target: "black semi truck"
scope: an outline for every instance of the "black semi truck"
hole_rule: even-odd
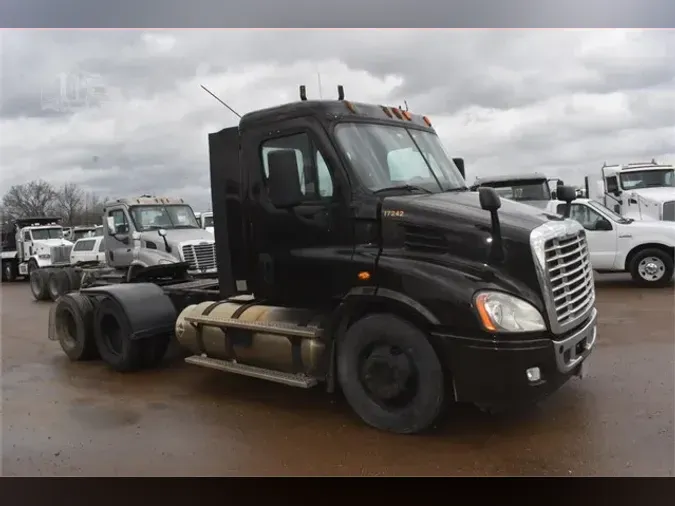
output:
[[[487,408],[536,401],[552,393],[573,376],[582,376],[596,338],[595,290],[584,230],[575,222],[516,202],[502,201],[491,187],[470,192],[463,178],[463,160],[448,158],[429,119],[397,108],[346,101],[341,86],[338,100],[302,100],[245,114],[238,125],[209,135],[211,188],[219,278],[158,284],[143,282],[86,288],[59,298],[50,315],[50,338],[58,340],[72,361],[100,357],[116,371],[132,371],[158,364],[172,335],[190,352],[187,363],[304,388],[324,384],[330,393],[339,386],[351,407],[366,424],[395,433],[416,433],[432,426],[450,402],[470,402]],[[565,187],[561,196],[571,202],[575,192]]]

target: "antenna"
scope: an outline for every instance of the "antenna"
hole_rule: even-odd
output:
[[[319,72],[317,72],[317,78],[318,82],[319,94],[320,99],[322,99],[322,88],[321,77]]]
[[[406,100],[404,100],[404,102],[406,109],[405,108],[406,112],[410,110],[409,109],[408,104]]]
[[[241,115],[238,113],[226,103],[209,90],[203,85],[200,85],[202,89],[203,89],[217,100],[234,114],[241,119]]]
[[[300,97],[301,101],[305,101],[307,100],[306,91],[306,86],[304,85],[300,85],[299,89]]]

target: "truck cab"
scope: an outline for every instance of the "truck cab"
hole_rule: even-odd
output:
[[[637,220],[652,220],[675,221],[675,166],[668,164],[661,164],[653,160],[649,162],[643,162],[620,165],[610,165],[604,164],[599,177],[587,176],[585,184],[588,197],[601,203],[615,212],[629,218]]]
[[[339,100],[303,100],[245,114],[238,125],[209,135],[213,213],[216,221],[227,225],[215,228],[221,302],[187,306],[176,321],[176,336],[181,344],[195,353],[189,363],[309,388],[318,381],[338,381],[352,408],[370,425],[401,433],[417,432],[433,424],[445,399],[487,406],[533,401],[552,393],[574,375],[583,375],[585,361],[594,346],[596,333],[595,291],[584,229],[578,222],[517,202],[501,200],[492,188],[468,189],[463,177],[463,162],[447,155],[428,117],[397,108],[346,101],[340,89]]]
[[[104,209],[105,225],[103,229],[107,265],[119,269],[127,269],[133,266],[144,267],[183,262],[189,263],[188,272],[192,274],[213,274],[217,273],[214,236],[201,228],[191,207],[181,198],[144,196],[123,198],[107,202]]]

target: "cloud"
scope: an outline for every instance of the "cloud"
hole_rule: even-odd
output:
[[[192,200],[198,208],[209,204],[207,133],[236,124],[237,118],[200,88],[202,83],[241,113],[297,99],[297,85],[307,84],[309,97],[336,97],[336,84],[343,84],[349,99],[399,106],[405,99],[413,110],[430,116],[449,153],[466,158],[470,183],[475,176],[538,170],[580,185],[583,175],[594,171],[602,164],[655,158],[675,164],[675,33],[664,31],[608,30],[493,31],[474,30],[206,31],[51,31],[2,33],[0,107],[0,183],[2,187],[40,177],[59,183],[72,180],[105,196],[142,193],[175,194]],[[71,99],[63,105],[63,92]]]

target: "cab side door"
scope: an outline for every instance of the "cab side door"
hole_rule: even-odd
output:
[[[298,118],[285,122],[283,130],[262,129],[255,134],[247,132],[245,153],[254,153],[246,165],[250,167],[258,166],[258,170],[249,170],[249,193],[246,204],[250,218],[251,249],[255,259],[249,279],[253,279],[254,292],[293,304],[311,304],[329,300],[347,291],[352,283],[349,271],[353,250],[353,229],[349,206],[350,197],[349,182],[333,146],[320,124],[311,118]],[[291,209],[276,209],[270,200],[267,191],[267,181],[269,174],[269,154],[278,149],[294,151],[303,200]]]

